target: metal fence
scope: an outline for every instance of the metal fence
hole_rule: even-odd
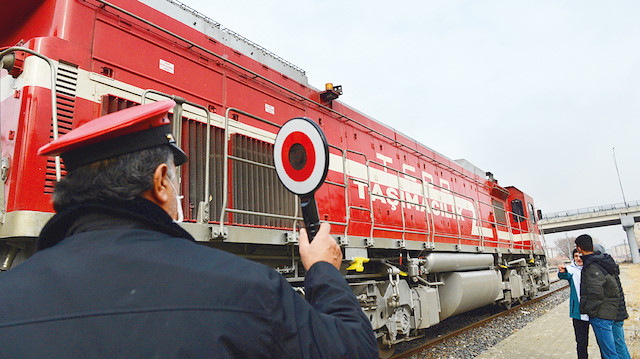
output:
[[[603,211],[620,209],[638,207],[640,206],[640,199],[635,201],[605,205],[589,207],[585,208],[570,210],[548,213],[543,215],[543,219],[550,219],[562,217],[566,217],[576,215],[584,214],[595,213]]]

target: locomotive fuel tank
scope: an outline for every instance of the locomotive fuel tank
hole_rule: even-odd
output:
[[[432,253],[425,257],[425,261],[422,267],[425,273],[435,273],[459,271],[477,270],[489,268],[494,265],[494,259],[493,255],[489,254],[441,253]]]
[[[493,270],[484,270],[482,271],[460,272],[446,273],[442,275],[442,282],[445,284],[439,287],[439,296],[441,305],[440,320],[443,320],[448,317],[478,308],[492,303],[499,299],[502,293],[502,282],[500,272]]]

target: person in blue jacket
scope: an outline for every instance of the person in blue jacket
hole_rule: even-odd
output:
[[[53,205],[57,213],[44,227],[38,240],[38,252],[9,271],[0,274],[0,358],[378,358],[377,342],[369,320],[339,269],[343,256],[326,222],[322,224],[314,240],[310,243],[304,229],[299,232],[299,255],[306,271],[304,297],[295,291],[285,278],[271,268],[217,249],[197,244],[192,236],[178,224],[182,218],[176,167],[187,162],[187,155],[173,141],[168,112],[176,104],[171,100],[133,107],[87,122],[41,148],[37,154],[45,156],[61,155],[68,173],[54,188]]]
[[[578,359],[583,359],[588,358],[588,354],[587,349],[588,345],[589,319],[588,315],[580,313],[579,307],[580,299],[580,291],[581,275],[583,264],[580,254],[575,248],[572,254],[573,258],[569,266],[560,265],[558,268],[559,272],[558,277],[569,281],[570,287],[570,316],[573,321]]]

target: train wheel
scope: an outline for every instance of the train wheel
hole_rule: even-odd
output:
[[[395,348],[393,347],[389,348],[388,345],[384,344],[381,339],[378,339],[379,358],[382,359],[388,359],[392,357],[395,352]]]

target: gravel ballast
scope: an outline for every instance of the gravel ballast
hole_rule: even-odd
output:
[[[544,314],[549,310],[569,298],[569,292],[568,288],[557,292],[546,298],[521,308],[504,316],[497,317],[477,328],[472,329],[458,336],[451,338],[420,353],[414,354],[409,358],[413,359],[432,358],[436,359],[443,358],[473,358],[490,348]],[[446,320],[434,327],[429,329],[425,338],[418,341],[411,342],[411,348],[427,341],[431,341],[441,336],[471,324],[501,311],[497,306],[488,306]],[[551,290],[566,286],[566,281],[559,281],[551,284]],[[407,350],[410,344],[406,344],[399,347],[401,351]],[[549,292],[543,292],[539,295],[547,294]]]

